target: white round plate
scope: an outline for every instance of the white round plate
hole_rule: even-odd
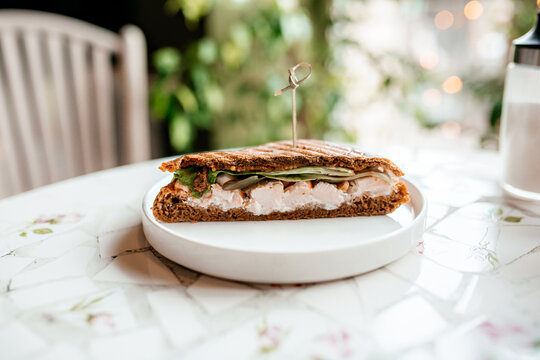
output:
[[[213,276],[235,280],[263,283],[296,283],[324,281],[352,276],[379,268],[405,255],[423,234],[427,210],[425,197],[411,179],[403,179],[411,195],[411,201],[403,205],[391,214],[383,216],[321,219],[236,222],[164,223],[154,219],[151,207],[161,187],[170,182],[170,176],[155,184],[146,194],[143,201],[143,226],[145,235],[153,247],[164,256],[188,268]]]

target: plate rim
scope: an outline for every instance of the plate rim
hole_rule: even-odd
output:
[[[182,236],[167,228],[155,219],[151,210],[154,198],[150,198],[151,194],[155,192],[155,188],[161,185],[166,179],[170,179],[170,174],[155,183],[148,189],[143,198],[142,205],[142,212],[147,221],[143,221],[143,227],[150,224],[156,228],[184,241],[188,241],[197,245],[212,248],[223,251],[228,251],[274,255],[297,254],[309,254],[326,253],[334,251],[345,251],[349,249],[353,249],[359,246],[387,240],[400,235],[400,233],[408,231],[412,228],[414,228],[425,218],[427,211],[427,199],[416,181],[406,176],[399,178],[404,182],[408,189],[410,185],[419,195],[421,207],[418,213],[414,212],[414,219],[405,226],[385,234],[364,240],[360,243],[356,242],[328,248],[323,248],[311,250],[294,249],[290,250],[248,249],[235,246],[223,246],[201,242],[187,236]],[[295,220],[270,220],[273,221],[297,221]],[[408,203],[400,206],[411,205]],[[318,220],[316,219],[306,219],[309,220]],[[252,222],[257,224],[257,221]]]

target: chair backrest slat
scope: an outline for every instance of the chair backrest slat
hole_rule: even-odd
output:
[[[0,142],[1,140],[0,150],[5,158],[5,162],[7,166],[8,174],[10,185],[16,192],[20,192],[26,189],[24,173],[23,166],[23,160],[16,151],[17,147],[14,138],[14,132],[12,128],[7,107],[7,100],[5,96],[4,84],[6,83],[0,70]]]
[[[80,166],[80,158],[77,156],[78,152],[77,140],[75,136],[75,128],[72,116],[71,105],[73,104],[71,94],[68,90],[67,80],[67,66],[63,50],[63,39],[58,35],[48,35],[47,42],[50,58],[53,84],[56,91],[55,96],[62,140],[63,150],[65,158],[67,173],[77,175],[82,173]]]
[[[34,132],[40,131],[33,126],[28,102],[30,98],[26,88],[22,70],[22,58],[18,46],[15,32],[11,31],[3,31],[0,35],[1,43],[3,50],[4,65],[6,70],[7,82],[11,96],[11,101],[13,108],[16,121],[16,128],[22,141],[23,148],[25,153],[24,161],[29,171],[34,171],[43,175],[39,177],[30,176],[30,186],[35,187],[45,184],[49,181],[48,173],[41,158],[41,152],[38,147],[39,143],[35,140],[39,137]]]
[[[0,166],[7,171],[0,172],[0,198],[11,194],[70,177],[127,163],[150,159],[150,142],[147,97],[147,74],[145,40],[139,28],[127,25],[118,34],[78,20],[59,15],[27,10],[0,10]]]
[[[48,34],[68,34],[74,40],[88,43],[92,45],[98,46],[114,52],[118,51],[119,45],[119,40],[118,35],[112,32],[84,22],[61,15],[37,11],[15,10],[11,10],[5,9],[0,14],[0,31],[7,29],[20,29],[40,31],[46,30]]]
[[[94,153],[99,150],[92,146],[92,139],[95,139],[91,122],[89,90],[89,83],[88,79],[90,70],[87,65],[86,56],[86,46],[82,42],[70,41],[69,46],[73,75],[73,85],[75,101],[76,115],[78,119],[79,127],[79,134],[81,142],[83,165],[83,169],[85,173],[94,171],[99,168],[95,160],[98,160]]]
[[[99,141],[101,152],[101,166],[104,168],[109,168],[118,164],[118,160],[115,136],[116,131],[113,120],[115,116],[114,111],[114,80],[113,71],[111,63],[111,53],[101,48],[95,47],[92,56],[94,72],[94,76],[96,103],[96,113],[99,131]]]
[[[24,32],[22,35],[26,51],[30,78],[30,85],[32,94],[35,101],[36,110],[35,117],[39,123],[39,127],[43,134],[43,144],[47,162],[50,169],[50,173],[51,181],[55,182],[63,178],[63,169],[58,158],[60,150],[57,146],[57,138],[55,124],[52,120],[51,113],[48,105],[47,88],[45,77],[46,72],[45,68],[44,59],[45,55],[40,46],[40,39],[39,34],[34,30]]]
[[[150,152],[150,142],[138,143],[136,139],[149,138],[149,127],[144,125],[148,120],[148,107],[136,107],[135,104],[146,104],[147,100],[147,83],[144,79],[146,71],[146,48],[142,32],[139,28],[132,26],[126,26],[120,31],[124,39],[122,55],[120,59],[122,65],[121,69],[123,73],[123,87],[124,93],[123,102],[124,120],[123,127],[128,135],[125,138],[127,142],[123,143],[128,162],[135,162],[147,159]]]

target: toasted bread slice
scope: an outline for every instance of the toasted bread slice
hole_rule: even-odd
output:
[[[403,176],[402,171],[390,160],[354,150],[354,148],[317,140],[299,140],[295,149],[290,141],[284,141],[268,143],[263,145],[240,150],[226,151],[215,151],[184,155],[174,160],[163,163],[160,167],[161,170],[172,172],[182,168],[194,165],[209,168],[213,171],[220,170],[228,170],[241,172],[246,171],[261,171],[266,172],[283,170],[307,166],[331,166],[347,168],[357,171],[372,167],[381,166],[390,170],[397,176]]]

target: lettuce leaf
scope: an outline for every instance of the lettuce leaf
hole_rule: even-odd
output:
[[[201,170],[201,167],[195,166],[188,166],[190,167],[181,168],[174,172],[173,179],[177,180],[182,184],[188,187],[191,191],[191,195],[197,198],[203,197],[202,196],[211,189],[207,189],[201,193],[194,189],[194,182],[198,174]],[[215,178],[217,175],[214,178],[214,184],[215,182]],[[209,174],[208,178],[211,176]]]
[[[196,166],[191,166],[189,167],[181,168],[174,172],[173,178],[177,180],[184,185],[188,186],[189,188],[193,187],[194,181],[198,174],[200,170],[200,168]]]

